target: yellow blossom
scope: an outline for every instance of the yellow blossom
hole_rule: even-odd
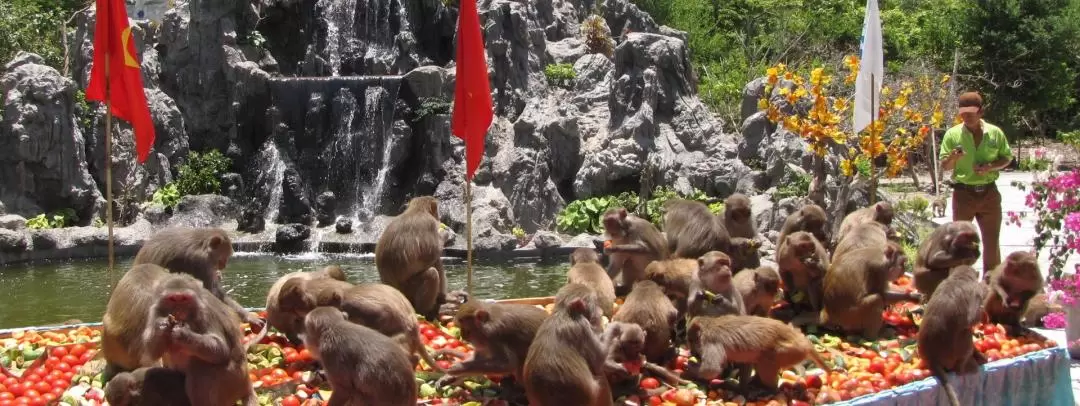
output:
[[[852,160],[848,159],[843,159],[840,163],[840,168],[844,176],[852,176],[854,172],[854,165]]]

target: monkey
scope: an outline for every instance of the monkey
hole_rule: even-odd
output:
[[[906,258],[900,246],[894,242],[890,242],[884,246],[861,248],[848,252],[837,261],[832,263],[825,277],[823,295],[824,307],[820,312],[820,322],[825,325],[835,324],[848,333],[857,332],[872,340],[878,337],[883,324],[882,313],[889,304],[905,300],[918,302],[921,296],[917,293],[896,292],[890,290],[889,283],[903,275]]]
[[[790,214],[785,220],[779,234],[776,244],[778,248],[786,238],[786,236],[795,232],[802,231],[810,233],[822,244],[828,241],[826,231],[827,215],[823,208],[814,204],[809,204]]]
[[[954,389],[948,382],[946,372],[955,372],[959,374],[967,374],[976,372],[985,359],[974,347],[971,328],[982,319],[982,307],[986,294],[985,286],[979,282],[977,270],[968,265],[958,265],[949,271],[947,277],[938,285],[934,295],[926,302],[926,309],[917,336],[918,353],[945,390],[952,405],[957,406],[961,404]]]
[[[1064,308],[1060,305],[1052,302],[1046,293],[1041,293],[1034,296],[1028,303],[1021,325],[1025,327],[1043,327],[1042,318],[1051,313],[1056,312],[1065,312]]]
[[[868,207],[855,210],[844,217],[835,240],[832,245],[834,246],[843,240],[846,235],[856,226],[869,222],[878,222],[885,226],[891,226],[894,215],[894,210],[891,204],[885,201],[882,201]]]
[[[621,296],[626,295],[635,283],[643,277],[645,268],[651,261],[668,259],[669,254],[668,245],[662,234],[648,221],[639,217],[628,214],[625,208],[613,208],[606,211],[602,217],[602,225],[611,242],[610,246],[605,246],[605,254],[609,255],[608,275],[613,279],[619,278],[616,284],[616,295]]]
[[[815,350],[813,344],[795,327],[774,319],[755,316],[730,315],[717,317],[694,317],[688,325],[688,343],[692,354],[701,362],[689,366],[686,373],[704,380],[710,380],[718,377],[728,362],[752,365],[761,384],[771,391],[777,390],[781,370],[797,365],[809,358],[823,369],[827,368],[825,362]],[[750,368],[740,368],[739,385],[745,390],[750,382]]]
[[[1003,324],[1011,330],[1012,335],[1019,335],[1022,329],[1021,320],[1032,298],[1042,291],[1044,280],[1036,258],[1031,252],[1017,251],[1008,255],[1003,263],[994,268],[989,274],[989,290],[985,304],[985,310],[991,322]]]
[[[732,279],[731,261],[727,255],[718,251],[710,251],[698,259],[698,270],[697,277],[691,281],[687,315],[692,318],[698,316],[719,316],[731,314],[744,315],[746,311],[742,296],[734,285]]]
[[[654,261],[646,267],[644,279],[652,281],[659,285],[677,310],[680,318],[685,317],[690,294],[692,281],[697,278],[698,266],[698,260],[694,259],[674,258],[669,260]]]
[[[779,290],[780,278],[779,274],[772,266],[763,266],[752,270],[736,273],[732,283],[740,294],[744,305],[746,314],[758,316],[767,317],[775,302],[776,295]]]
[[[780,242],[776,254],[779,273],[785,286],[784,290],[789,302],[793,304],[801,303],[798,293],[805,295],[813,312],[819,312],[822,307],[822,283],[825,274],[830,265],[825,248],[813,234],[805,231],[796,231],[786,236]]]
[[[946,215],[947,204],[948,194],[942,193],[935,197],[932,203],[932,207],[933,213],[935,217],[945,217]]]
[[[347,277],[339,266],[330,265],[317,272],[293,272],[280,277],[269,290],[266,301],[267,324],[273,327],[283,334],[294,346],[302,343],[297,334],[302,330],[302,317],[291,311],[282,311],[279,307],[279,294],[283,285],[288,281],[294,278],[305,280],[325,278],[329,278],[345,282]]]
[[[319,278],[294,277],[284,281],[278,290],[276,306],[277,311],[287,314],[291,314],[294,321],[298,321],[302,324],[294,327],[294,331],[303,331],[302,322],[307,313],[316,307],[325,306],[340,308],[346,291],[355,286],[350,283],[325,277]]]
[[[408,299],[398,290],[382,283],[364,283],[352,287],[343,291],[339,309],[346,313],[348,321],[368,327],[394,339],[410,354],[413,367],[422,359],[435,371],[444,372],[436,363],[421,339],[419,325],[416,318],[416,313]]]
[[[739,193],[734,193],[725,200],[724,221],[724,225],[731,238],[737,238],[754,239],[757,234],[756,228],[752,218],[751,201],[746,195]]]
[[[522,367],[530,346],[540,326],[548,316],[548,312],[532,305],[519,304],[485,303],[475,299],[471,299],[460,307],[454,318],[462,339],[473,346],[474,352],[470,358],[452,365],[437,383],[440,387],[470,375],[512,375],[516,382],[521,382]]]
[[[246,355],[239,318],[227,305],[206,289],[198,279],[186,274],[168,274],[155,286],[154,295],[156,299],[149,309],[149,321],[142,335],[147,350],[141,363],[146,365],[159,358],[163,358],[163,366],[183,372],[185,376],[185,392],[193,405],[223,406],[232,405],[239,401],[248,406],[258,406],[258,400],[248,376]]]
[[[874,221],[870,221],[855,226],[851,228],[843,239],[838,241],[832,253],[831,261],[836,262],[843,254],[860,248],[873,247],[882,247],[889,241],[893,241],[896,239],[891,238],[892,230],[887,226],[881,223]]]
[[[616,322],[634,323],[642,327],[646,332],[646,340],[645,347],[643,352],[648,360],[663,364],[674,355],[673,348],[670,343],[679,312],[665,295],[662,288],[654,282],[649,280],[643,280],[636,283],[624,303],[611,319]]]
[[[569,405],[592,406],[613,406],[611,391],[605,375],[605,351],[596,330],[600,323],[600,310],[594,301],[579,296],[581,290],[569,284],[562,296],[564,300],[556,305],[554,311],[541,325],[527,353],[522,370],[523,382],[529,405],[539,406],[562,406]],[[667,299],[659,300],[667,305]],[[595,293],[584,290],[595,297]],[[658,285],[655,290],[660,295]],[[653,282],[643,281],[637,284]]]
[[[753,269],[761,266],[761,258],[758,250],[761,245],[756,239],[750,238],[736,237],[731,239],[729,254],[732,262],[732,269],[735,274],[744,269]]]
[[[265,322],[247,310],[227,294],[221,285],[221,271],[225,269],[233,253],[232,242],[226,231],[219,228],[205,228],[171,227],[158,232],[145,241],[133,261],[133,265],[148,264],[155,264],[174,272],[189,274],[200,280],[207,289],[237,312],[243,321],[253,326],[261,327]]]
[[[567,279],[567,284],[580,283],[588,286],[597,292],[600,301],[599,305],[605,316],[611,317],[613,313],[613,308],[616,297],[614,284],[601,264],[599,256],[593,248],[577,248],[572,253],[570,257],[571,268],[568,272]]]
[[[177,370],[160,367],[143,367],[130,372],[122,372],[113,377],[104,388],[104,397],[110,406],[191,406],[185,390],[186,380],[184,373]]]
[[[684,382],[678,375],[664,367],[648,361],[642,353],[644,349],[646,333],[639,325],[631,323],[612,322],[607,324],[601,337],[601,341],[606,355],[605,362],[605,372],[610,385],[615,386],[629,380],[644,371],[670,385],[674,386]],[[635,389],[638,383],[634,381]]]
[[[724,225],[723,218],[714,215],[705,204],[695,201],[675,198],[667,200],[663,206],[664,212],[663,227],[671,254],[677,258],[697,258],[710,251],[730,251],[730,235]]]
[[[443,240],[439,233],[440,225],[437,199],[431,196],[422,196],[411,199],[405,211],[389,222],[377,241],[375,252],[375,260],[381,282],[401,290],[416,310],[428,320],[437,320],[439,307],[446,302],[447,282],[442,262]]]
[[[347,321],[344,313],[334,307],[320,306],[309,312],[305,317],[303,338],[306,346],[323,367],[332,390],[328,405],[366,404],[394,406],[415,406],[417,401],[417,385],[408,354],[390,338],[368,327]]]
[[[101,383],[106,384],[118,373],[132,371],[140,367],[155,366],[160,355],[156,357],[148,355],[149,350],[142,336],[147,327],[149,318],[148,310],[158,300],[155,294],[160,284],[170,274],[169,270],[157,265],[148,263],[133,266],[129,271],[125,273],[113,289],[109,299],[102,323],[101,349],[106,362]]]
[[[924,303],[929,300],[938,284],[947,277],[949,270],[960,265],[973,265],[980,256],[980,237],[974,225],[968,221],[955,221],[937,227],[920,245],[913,270],[914,284],[917,290],[923,294]]]

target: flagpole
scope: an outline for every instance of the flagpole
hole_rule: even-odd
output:
[[[113,204],[112,185],[112,178],[111,137],[112,129],[111,120],[112,116],[111,109],[111,85],[109,80],[106,80],[105,85],[106,104],[105,127],[105,167],[106,189],[106,214],[108,234],[108,263],[110,286],[110,290],[113,285],[115,264],[114,250],[113,215],[112,208]],[[109,58],[105,58],[104,63],[105,77],[110,78],[109,70],[110,70]]]
[[[468,172],[466,170],[465,185],[466,223],[467,262],[467,287],[466,292],[470,298],[473,294],[473,268],[472,264],[473,260],[472,221],[472,217],[471,202],[472,198],[471,193],[471,181],[468,176]],[[466,166],[468,165],[466,159]]]
[[[877,180],[876,165],[875,161],[877,157],[872,153],[876,148],[876,136],[875,123],[877,112],[875,108],[875,98],[874,89],[876,84],[873,72],[869,74],[870,82],[869,90],[870,102],[870,122],[869,126],[870,130],[870,143],[871,155],[869,160],[870,166],[870,190],[869,202],[871,205],[876,203]]]

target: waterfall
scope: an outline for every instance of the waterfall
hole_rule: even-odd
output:
[[[382,107],[386,99],[391,98],[385,88],[376,88],[372,87],[365,90],[365,113],[364,120],[366,124],[368,138],[382,144],[381,157],[378,162],[378,170],[374,177],[373,182],[366,188],[361,209],[365,214],[375,214],[380,206],[383,199],[384,190],[389,169],[390,152],[393,145],[389,136],[391,127],[382,116],[386,113]],[[371,152],[375,152],[376,148],[370,148]]]
[[[258,159],[260,170],[256,180],[256,185],[262,185],[261,189],[268,192],[268,199],[266,208],[264,214],[264,219],[267,224],[273,224],[279,214],[283,190],[284,173],[286,166],[283,160],[281,159],[279,150],[272,140],[268,140],[265,144],[264,148],[259,152]]]
[[[325,10],[325,20],[327,37],[324,51],[332,76],[338,76],[342,62],[342,54],[349,51],[350,46],[342,46],[342,42],[348,43],[354,38],[356,10],[356,0],[320,0],[318,6]]]

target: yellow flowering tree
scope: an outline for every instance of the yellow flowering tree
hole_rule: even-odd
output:
[[[799,135],[815,155],[813,178],[808,194],[811,199],[820,204],[824,204],[825,157],[831,155],[839,157],[841,173],[849,179],[859,173],[871,180],[871,200],[876,196],[876,181],[879,176],[896,177],[908,168],[910,155],[923,147],[934,128],[941,128],[944,120],[943,106],[948,96],[945,84],[950,78],[945,74],[936,80],[931,74],[918,74],[914,79],[884,84],[879,95],[874,95],[879,101],[879,111],[874,123],[858,134],[852,134],[851,124],[854,84],[859,70],[859,59],[855,55],[843,58],[847,73],[842,81],[838,81],[823,67],[813,68],[806,77],[781,63],[767,69],[765,93],[757,105],[772,122],[781,124],[786,130]],[[873,163],[882,156],[886,156],[886,166],[880,169],[874,167]]]

